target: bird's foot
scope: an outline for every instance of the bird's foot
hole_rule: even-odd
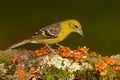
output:
[[[51,48],[47,43],[46,46],[47,47],[48,47],[50,51],[51,52],[55,54],[56,54],[55,50]]]
[[[57,46],[62,47],[63,47],[63,46],[57,43],[56,44]]]

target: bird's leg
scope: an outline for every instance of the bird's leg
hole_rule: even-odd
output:
[[[62,47],[63,47],[63,46],[57,43],[56,44],[57,46]]]
[[[47,44],[45,44],[47,48],[48,46],[49,50],[53,53],[56,53],[54,49],[53,49]]]

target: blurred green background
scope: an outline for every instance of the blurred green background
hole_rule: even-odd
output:
[[[60,44],[71,47],[73,49],[77,47],[78,45],[82,46],[86,46],[90,48],[91,51],[95,51],[103,55],[107,55],[116,54],[120,53],[120,5],[120,1],[118,0],[70,0],[44,0],[23,0],[25,1],[17,0],[3,0],[5,1],[0,1],[0,49],[4,49],[11,45],[24,39],[30,36],[36,31],[42,27],[57,22],[69,19],[75,19],[79,21],[83,27],[84,35],[84,37],[82,37],[77,34],[73,34],[71,35],[66,39],[62,42]],[[32,44],[28,44],[22,47],[30,49],[33,45]],[[36,49],[40,48],[39,45],[34,45],[34,47],[36,47]]]

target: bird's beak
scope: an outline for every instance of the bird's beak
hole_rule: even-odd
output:
[[[78,30],[77,28],[76,32],[82,36],[84,36],[83,33],[83,31],[82,30]]]

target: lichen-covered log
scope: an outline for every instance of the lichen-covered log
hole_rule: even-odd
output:
[[[111,56],[111,57],[102,56],[99,54],[93,51],[89,51],[89,48],[83,47],[78,47],[77,49],[73,50],[72,50],[68,47],[61,47],[57,49],[52,52],[46,47],[44,47],[39,50],[32,51],[23,49],[17,49],[2,51],[0,51],[0,80],[120,80],[120,55]]]

